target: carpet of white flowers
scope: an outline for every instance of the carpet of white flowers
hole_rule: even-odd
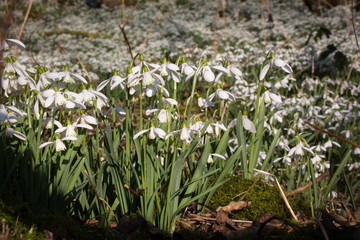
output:
[[[54,1],[48,1],[46,5],[36,0],[19,43],[11,30],[1,46],[4,64],[1,80],[2,92],[0,110],[2,153],[0,195],[13,191],[22,196],[36,211],[67,211],[84,219],[102,216],[110,220],[113,216],[139,211],[141,215],[164,230],[173,232],[174,220],[178,219],[185,207],[195,200],[207,203],[227,174],[240,170],[246,179],[259,174],[271,182],[278,181],[291,191],[311,181],[312,185],[306,192],[313,214],[315,208],[328,206],[331,199],[337,199],[355,210],[355,199],[359,191],[360,151],[359,147],[360,93],[360,68],[355,33],[360,23],[359,12],[342,5],[312,13],[299,1],[245,1],[226,1],[225,11],[217,1],[185,1],[142,1],[135,10],[130,6],[123,8],[90,8],[82,2],[73,1],[72,5],[61,6]],[[127,21],[124,29],[135,60],[131,59],[119,25],[123,25]],[[18,25],[22,23],[27,6],[15,12]],[[13,190],[14,178],[23,187]],[[322,174],[328,174],[326,180],[317,180]],[[216,176],[215,181],[209,182],[210,175]],[[14,56],[13,46],[19,47]],[[290,208],[291,216],[298,220]]]

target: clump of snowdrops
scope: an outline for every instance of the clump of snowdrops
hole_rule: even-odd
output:
[[[105,225],[119,216],[138,213],[164,231],[173,232],[177,220],[189,204],[195,201],[202,203],[197,209],[202,212],[216,189],[226,180],[224,176],[240,170],[245,178],[250,178],[259,173],[273,179],[267,172],[281,160],[288,169],[288,176],[279,176],[282,183],[288,181],[288,191],[309,180],[314,182],[311,194],[315,207],[319,207],[322,199],[328,196],[335,182],[326,187],[324,195],[320,196],[315,171],[321,168],[321,153],[324,149],[319,146],[319,150],[310,147],[304,135],[300,134],[295,137],[297,143],[291,149],[280,128],[273,127],[273,121],[282,122],[282,116],[266,109],[282,103],[283,97],[273,89],[267,89],[267,80],[272,70],[278,69],[291,78],[292,70],[289,64],[278,58],[272,53],[267,54],[251,93],[243,94],[224,88],[230,80],[238,86],[249,85],[241,70],[226,60],[215,66],[210,66],[203,57],[195,66],[181,57],[174,63],[169,63],[165,57],[161,63],[148,63],[143,55],[137,54],[128,66],[120,66],[111,78],[95,82],[69,70],[67,65],[60,71],[51,70],[44,66],[33,67],[21,59],[12,56],[8,44],[25,49],[24,44],[16,40],[6,38],[0,47],[5,59],[1,78],[2,96],[0,108],[1,134],[1,167],[0,196],[10,193],[29,203],[32,210],[40,213],[65,212],[83,219],[95,218]],[[184,100],[179,92],[185,90],[177,88],[185,82],[191,87],[188,98]],[[284,156],[279,158],[273,154],[278,147]],[[350,155],[350,150],[341,163],[343,168]],[[214,175],[216,180],[209,182],[209,178]],[[290,157],[297,160],[292,162]]]

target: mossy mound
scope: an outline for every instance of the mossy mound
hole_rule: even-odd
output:
[[[271,213],[281,218],[291,220],[292,218],[290,212],[281,196],[279,189],[264,182],[260,178],[248,179],[243,179],[243,177],[239,175],[228,176],[229,180],[217,189],[210,201],[209,206],[214,209],[216,209],[220,206],[226,206],[232,201],[238,201],[242,200],[251,202],[250,206],[238,211],[233,213],[240,219],[255,220],[260,216],[266,213]],[[295,213],[300,211],[303,216],[310,216],[310,204],[300,195],[288,197],[289,202]]]

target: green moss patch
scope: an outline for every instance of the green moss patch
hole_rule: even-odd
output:
[[[272,213],[272,214],[285,219],[291,219],[291,214],[282,197],[278,188],[270,185],[262,181],[258,178],[250,179],[243,179],[243,177],[239,175],[229,176],[229,180],[216,190],[209,204],[210,208],[216,209],[220,206],[226,206],[232,201],[250,201],[251,205],[241,210],[233,212],[240,219],[255,220],[264,213]],[[306,200],[300,196],[292,196],[288,198],[289,202],[295,213],[299,211],[306,216],[310,216],[310,206]]]

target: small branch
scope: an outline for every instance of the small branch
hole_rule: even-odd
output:
[[[228,40],[226,26],[226,4],[225,0],[222,0],[222,11],[223,15],[224,29],[225,39],[226,47],[227,51],[229,49],[229,45]]]
[[[21,36],[23,31],[29,15],[33,2],[33,0],[30,0],[27,11],[25,16],[21,27],[18,35],[17,36],[17,40],[20,40]],[[15,55],[17,50],[17,46],[15,46],[13,51],[13,55]]]
[[[335,134],[321,128],[311,123],[306,120],[304,120],[304,122],[312,127],[317,130],[321,132],[336,138],[342,141],[350,144],[358,148],[360,148],[360,145],[357,144],[346,139]]]
[[[187,213],[186,215],[190,217],[200,221],[207,220],[212,221],[216,221],[216,218],[205,217],[203,216],[191,213]],[[254,222],[252,221],[244,220],[228,219],[235,223],[246,223],[251,224]]]
[[[149,37],[153,29],[160,17],[163,11],[163,10],[167,4],[168,2],[168,0],[166,0],[162,7],[158,13],[156,18],[151,27],[145,39],[140,48],[140,51],[139,51],[141,54]]]
[[[100,197],[99,196],[99,200],[103,201],[109,209],[114,217],[115,217],[116,222],[118,223],[119,222],[117,217],[111,207],[106,200]]]
[[[81,66],[85,72],[88,78],[90,83],[92,82],[92,80],[88,72],[82,62],[78,54],[76,54],[76,56]]]
[[[131,47],[126,34],[124,27],[124,24],[122,27],[119,23],[118,26],[120,29],[123,35],[124,39],[128,52],[130,55],[131,59],[133,59],[133,56]]]
[[[272,13],[268,4],[265,5],[268,12],[268,13],[272,15],[272,18],[275,24],[276,23],[278,25],[281,31],[284,35],[286,39],[287,39],[289,43],[291,43],[293,47],[297,50],[298,50],[298,48],[292,40],[288,35],[284,28],[283,27],[277,19],[276,19],[274,14]]]
[[[311,182],[307,184],[294,190],[287,193],[288,196],[290,196],[304,191],[314,184]],[[329,173],[324,173],[322,174],[316,178],[316,182],[318,183],[319,182],[325,178],[328,178],[329,177]]]
[[[214,26],[213,37],[214,38],[213,41],[214,55],[214,59],[216,59],[217,47],[218,49],[217,44],[218,46],[217,39],[216,31],[217,25],[217,21],[220,8],[218,6],[216,13],[214,22]]]
[[[133,13],[137,7],[140,2],[140,0],[137,1],[137,2],[128,16],[125,22],[124,24],[123,22],[123,27],[125,27],[130,19]]]

